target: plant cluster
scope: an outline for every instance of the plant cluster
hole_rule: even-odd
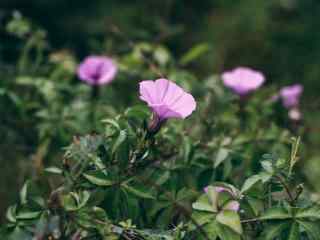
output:
[[[24,240],[65,239],[72,240],[133,239],[160,240],[215,240],[258,239],[275,240],[320,239],[320,207],[311,197],[312,193],[304,183],[298,170],[303,158],[303,149],[299,152],[300,138],[293,135],[303,135],[302,114],[298,103],[303,88],[295,86],[283,89],[278,94],[272,86],[263,86],[268,80],[261,72],[245,67],[240,67],[220,75],[210,75],[199,79],[187,68],[207,50],[203,45],[196,46],[179,58],[174,58],[166,47],[157,44],[141,43],[130,44],[125,53],[106,57],[102,54],[87,57],[79,66],[72,54],[64,51],[50,53],[47,61],[45,34],[38,38],[39,30],[35,30],[19,15],[7,26],[10,32],[26,41],[18,69],[6,77],[15,80],[1,85],[1,96],[15,111],[23,124],[30,123],[30,131],[35,139],[36,153],[33,159],[37,170],[36,176],[26,181],[20,192],[17,203],[9,207],[6,215],[7,224],[1,227],[1,239]],[[7,121],[5,126],[12,132],[10,141],[15,142],[15,129],[20,123]],[[61,157],[59,147],[65,146],[74,133],[79,133],[64,150]],[[299,116],[289,113],[294,109]]]

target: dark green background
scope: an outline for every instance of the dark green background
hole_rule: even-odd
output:
[[[107,0],[95,0],[89,1],[77,0],[57,0],[53,1],[43,0],[24,1],[20,0],[2,0],[0,6],[0,13],[3,18],[10,13],[10,10],[17,9],[43,28],[47,29],[52,48],[68,47],[76,50],[80,57],[88,54],[94,41],[105,38],[110,32],[112,25],[116,25],[129,37],[135,40],[160,41],[170,47],[174,52],[178,54],[199,42],[208,42],[212,47],[211,52],[206,59],[199,63],[201,73],[216,72],[239,65],[247,65],[255,67],[264,71],[270,82],[285,83],[299,82],[304,84],[310,98],[315,97],[320,89],[319,75],[320,47],[320,2],[315,0],[270,0],[266,1],[248,0],[206,0],[198,1],[190,0],[186,1],[178,0],[149,1]]]

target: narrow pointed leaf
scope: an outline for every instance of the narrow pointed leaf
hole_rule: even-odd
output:
[[[87,180],[93,184],[100,186],[109,186],[113,185],[113,182],[105,175],[101,172],[89,172],[82,175],[87,179]]]
[[[320,222],[302,221],[298,221],[301,227],[306,231],[308,236],[310,239],[311,240],[320,240]]]
[[[288,240],[298,240],[300,239],[299,234],[300,236],[299,231],[299,224],[297,222],[293,222],[293,224],[291,226],[288,238]]]
[[[281,207],[276,207],[278,208],[273,208],[266,211],[260,218],[262,220],[267,220],[284,219],[289,219],[293,217],[285,210],[285,209]]]
[[[309,208],[299,210],[297,214],[296,213],[296,218],[300,219],[309,218],[320,219],[320,207],[318,206],[314,206]]]

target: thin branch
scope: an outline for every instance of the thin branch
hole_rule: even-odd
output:
[[[293,195],[292,195],[288,185],[286,183],[280,176],[277,175],[275,176],[276,178],[284,188],[289,198],[289,204],[292,206],[294,206],[295,199]]]
[[[252,218],[254,219],[249,219],[241,220],[241,223],[247,223],[260,221],[260,218]]]

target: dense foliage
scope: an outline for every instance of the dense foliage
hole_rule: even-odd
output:
[[[208,51],[207,44],[196,45],[178,59],[163,45],[144,42],[136,42],[126,39],[127,48],[120,54],[112,56],[119,69],[115,79],[108,85],[93,86],[80,82],[76,74],[78,63],[74,55],[67,51],[49,52],[45,31],[36,27],[17,13],[7,27],[7,31],[20,40],[24,47],[15,69],[8,70],[0,89],[1,108],[11,111],[4,115],[2,127],[6,128],[6,143],[8,147],[26,142],[35,147],[32,159],[32,174],[21,190],[19,200],[7,210],[6,223],[1,229],[1,237],[5,239],[93,239],[187,239],[304,239],[315,240],[320,238],[320,207],[312,198],[312,189],[304,185],[299,166],[306,153],[299,136],[304,137],[305,130],[300,119],[289,118],[288,111],[274,96],[277,92],[275,87],[265,86],[245,96],[239,96],[225,87],[220,75],[209,74],[200,81],[188,66]],[[138,99],[138,83],[145,79],[154,79],[165,77],[175,82],[195,97],[197,104],[196,110],[186,119],[169,119],[153,130],[154,112]],[[126,38],[119,29],[113,29],[120,38]],[[62,146],[65,152],[61,154]]]

